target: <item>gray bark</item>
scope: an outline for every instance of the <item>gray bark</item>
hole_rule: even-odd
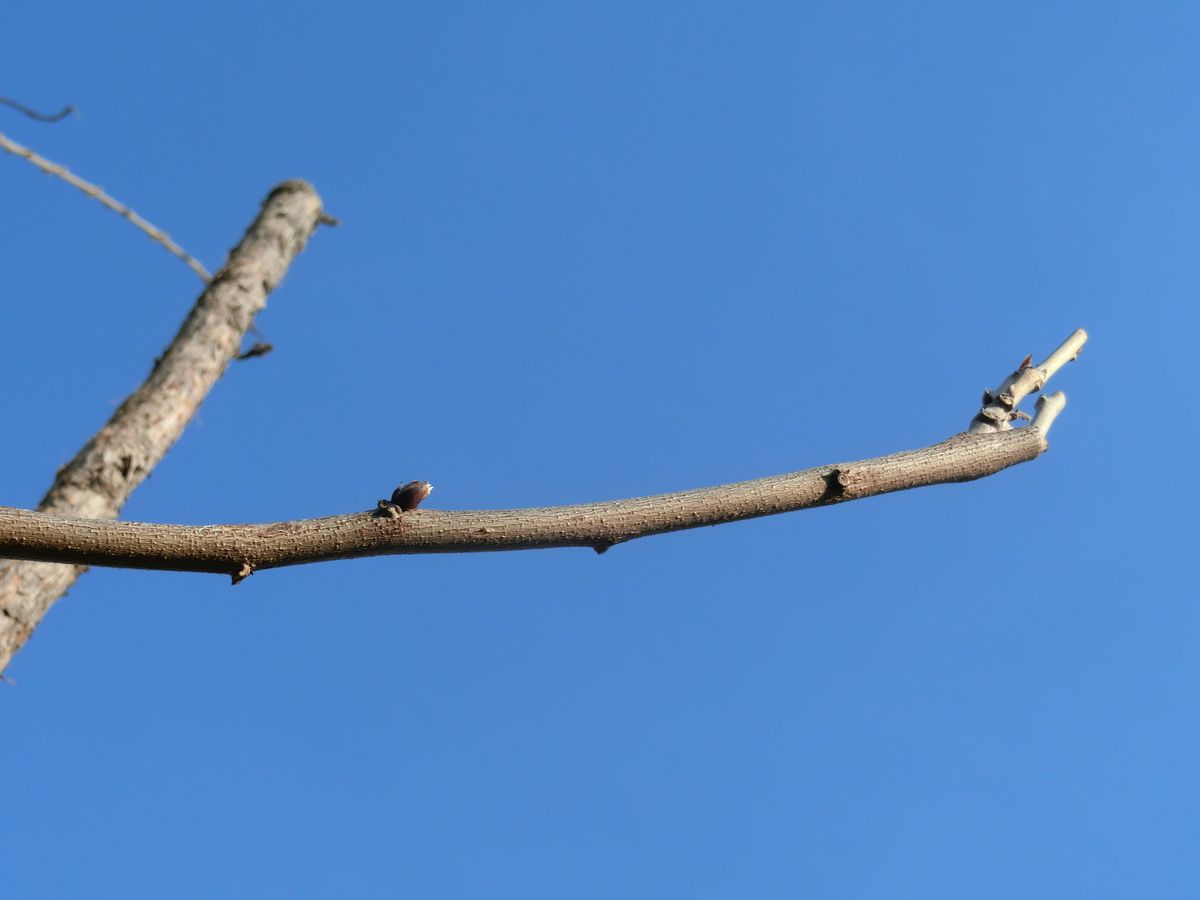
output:
[[[302,182],[286,182],[266,197],[261,213],[208,286],[144,384],[123,403],[110,420],[59,473],[37,511],[0,507],[0,584],[0,673],[23,645],[47,611],[89,565],[221,573],[237,582],[258,570],[290,565],[371,555],[585,547],[600,551],[639,537],[844,502],[927,485],[974,480],[1037,457],[1047,448],[1046,435],[1065,402],[1061,394],[1043,397],[1031,426],[1012,429],[1011,420],[1024,416],[1015,406],[1078,353],[1088,336],[1080,329],[1036,368],[1028,357],[996,392],[985,392],[984,407],[967,431],[935,445],[868,460],[826,466],[756,480],[647,497],[554,508],[475,511],[444,511],[413,508],[429,487],[373,510],[323,518],[255,525],[178,526],[114,521],[126,499],[164,456],[236,353],[252,321],[318,224],[327,220],[314,189]]]
[[[96,520],[114,520],[127,499],[171,447],[238,350],[251,323],[323,217],[320,199],[307,183],[292,180],[277,187],[266,197],[259,215],[222,268],[209,282],[169,347],[156,362],[147,380],[124,402],[107,423],[57,475],[38,508],[42,513]],[[83,566],[9,560],[0,563],[0,673],[27,640],[44,615],[84,571]]]

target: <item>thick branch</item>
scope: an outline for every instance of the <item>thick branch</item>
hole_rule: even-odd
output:
[[[167,452],[233,357],[253,319],[323,217],[319,197],[308,184],[294,180],[280,185],[265,199],[260,213],[223,267],[206,287],[169,347],[156,362],[146,381],[123,403],[108,422],[57,475],[53,485],[38,507],[43,513],[99,520],[113,520],[130,494]],[[26,640],[51,605],[70,587],[82,569],[41,563],[0,562],[0,672]],[[80,565],[89,563],[81,557],[70,560]],[[21,558],[19,554],[0,555]]]
[[[261,525],[184,526],[98,521],[49,515],[18,509],[0,508],[0,555],[94,565],[225,573],[238,580],[257,570],[319,561],[388,554],[509,550],[583,546],[602,551],[615,544],[640,537],[843,502],[921,486],[973,480],[1032,459],[1047,448],[1037,426],[977,435],[964,433],[933,446],[877,458],[749,481],[649,497],[574,506],[515,510],[447,511],[416,509],[388,517],[371,512]]]

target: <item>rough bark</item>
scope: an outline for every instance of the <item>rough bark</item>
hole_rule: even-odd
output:
[[[173,445],[204,398],[237,353],[247,329],[318,224],[325,219],[317,193],[305,182],[289,181],[275,188],[264,201],[260,213],[224,266],[209,282],[169,347],[155,363],[147,380],[122,404],[109,421],[56,476],[53,484],[37,508],[43,513],[112,521],[133,491]],[[85,569],[80,566],[21,561],[0,562],[0,673],[28,638],[51,606]]]
[[[638,537],[833,504],[921,486],[973,480],[1037,457],[1047,446],[1041,427],[1033,426],[1000,432],[958,435],[936,445],[877,458],[822,467],[750,481],[641,498],[563,507],[481,511],[444,511],[420,509],[382,516],[376,511],[270,524],[189,526],[92,521],[0,507],[0,555],[121,567],[223,573],[238,581],[257,570],[328,560],[388,554],[509,550],[585,546],[600,551]]]
[[[324,215],[317,194],[304,182],[288,182],[271,192],[254,224],[201,296],[176,337],[148,378],[58,476],[37,511],[0,507],[0,556],[14,560],[0,564],[0,673],[49,609],[88,565],[223,573],[237,582],[259,570],[318,561],[387,554],[513,550],[581,546],[604,552],[613,545],[645,536],[838,503],[921,486],[973,480],[1035,458],[1047,448],[1046,435],[1066,401],[1060,393],[1041,398],[1032,425],[1013,430],[1011,420],[1027,417],[1015,407],[1024,395],[1041,389],[1054,372],[1078,353],[1088,336],[1080,329],[1038,367],[1027,357],[996,392],[985,391],[983,408],[966,431],[936,445],[886,456],[743,482],[627,500],[552,508],[476,511],[414,509],[430,488],[414,481],[372,510],[323,518],[255,525],[183,526],[114,522],[125,500],[169,449],[236,352],[253,318]]]

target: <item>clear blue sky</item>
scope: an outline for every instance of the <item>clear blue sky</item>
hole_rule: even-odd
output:
[[[1200,894],[1200,624],[1194,574],[1197,222],[1200,200],[1200,8],[1193,4],[606,3],[12,4],[0,15],[1,93],[47,109],[75,102],[82,116],[50,127],[0,109],[0,130],[106,187],[216,268],[275,182],[309,178],[344,226],[317,234],[259,320],[276,353],[231,368],[177,446],[125,509],[129,519],[191,523],[266,521],[366,508],[404,480],[434,481],[431,507],[484,508],[592,501],[742,479],[924,445],[964,428],[984,387],[1082,325],[1092,336],[1084,356],[1056,379],[1070,399],[1046,456],[991,479],[589,551],[372,559],[261,573],[234,590],[224,577],[96,570],[83,577],[18,657],[1,692],[5,897],[486,898],[1191,898]],[[198,293],[197,278],[110,213],[10,156],[0,158],[4,415],[0,504],[27,506],[147,370]]]

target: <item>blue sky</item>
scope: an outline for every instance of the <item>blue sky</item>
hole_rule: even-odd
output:
[[[411,478],[435,482],[431,507],[480,508],[587,502],[749,478],[933,443],[966,426],[983,388],[1082,325],[1092,336],[1083,356],[1055,379],[1070,400],[1045,457],[987,480],[635,542],[600,557],[586,550],[347,561],[259,574],[235,589],[218,576],[93,570],[76,585],[13,664],[3,691],[7,897],[845,898],[1194,897],[1200,888],[1200,670],[1194,578],[1197,212],[1200,208],[1200,9],[1191,4],[608,3],[10,4],[0,16],[4,94],[47,110],[74,102],[82,115],[50,127],[0,109],[0,130],[109,189],[215,269],[275,182],[309,178],[344,225],[317,234],[259,320],[276,353],[231,368],[186,434],[125,509],[128,519],[191,523],[267,521],[365,508]],[[2,504],[33,506],[53,475],[145,374],[198,293],[195,275],[98,205],[8,156],[0,160],[4,414]]]

